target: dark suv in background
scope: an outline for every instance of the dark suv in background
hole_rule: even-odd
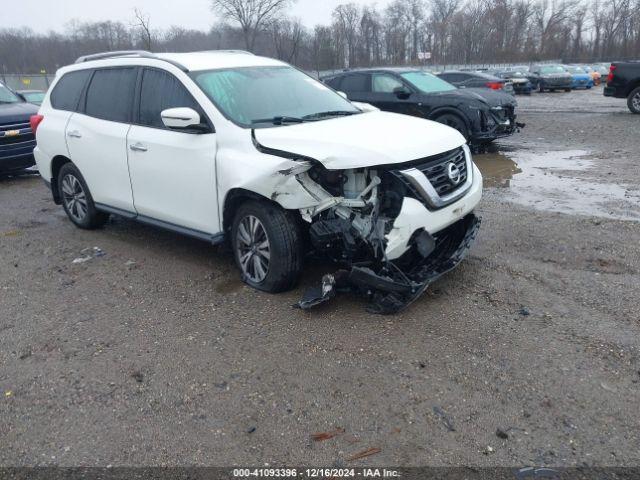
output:
[[[26,102],[6,86],[0,83],[0,174],[13,173],[35,165],[33,151],[36,143],[30,124],[30,117],[38,112],[38,107]]]
[[[615,62],[611,64],[604,91],[604,95],[617,98],[627,98],[627,104],[630,111],[635,114],[640,114],[640,60],[633,62]]]
[[[370,104],[384,111],[410,115],[440,122],[458,130],[472,144],[488,143],[498,138],[512,135],[517,129],[515,109],[517,103],[513,96],[485,88],[481,89],[470,88],[459,89],[434,75],[417,69],[393,69],[388,68],[348,71],[321,79],[327,84],[338,91],[344,92],[350,100]]]

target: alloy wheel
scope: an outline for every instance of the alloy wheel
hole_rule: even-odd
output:
[[[78,178],[71,174],[66,174],[62,180],[62,190],[63,200],[67,211],[72,218],[78,222],[82,222],[88,214],[88,204],[86,194]]]
[[[631,101],[632,105],[636,111],[640,111],[640,92],[639,92],[635,94]]]
[[[244,275],[251,281],[255,283],[261,283],[267,276],[269,270],[270,258],[270,243],[265,228],[259,219],[252,215],[247,215],[242,219],[238,225],[236,237],[236,249],[240,265]]]

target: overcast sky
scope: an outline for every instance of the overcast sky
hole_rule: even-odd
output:
[[[0,27],[11,27],[30,26],[34,31],[61,30],[65,23],[74,18],[85,20],[100,20],[111,19],[130,23],[133,15],[133,8],[137,7],[150,15],[153,28],[165,28],[175,24],[185,28],[208,29],[216,19],[210,10],[210,0],[33,0],[18,0],[9,8],[0,8]],[[325,24],[330,22],[332,10],[341,3],[376,4],[381,7],[387,5],[390,0],[298,0],[290,12],[290,15],[301,19],[306,26],[313,26],[318,23]],[[0,0],[7,7],[10,2],[6,0]]]

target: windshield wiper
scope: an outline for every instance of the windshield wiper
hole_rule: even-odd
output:
[[[360,112],[350,111],[335,110],[335,111],[318,112],[313,114],[305,115],[302,119],[316,119],[337,116],[349,116]]]
[[[288,116],[277,116],[269,118],[252,120],[251,124],[266,123],[270,123],[276,125],[281,125],[289,123],[303,123],[306,119],[296,117]]]

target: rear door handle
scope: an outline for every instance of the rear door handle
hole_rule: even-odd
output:
[[[130,145],[130,149],[133,151],[141,152],[145,152],[148,150],[147,147],[140,143],[138,143]]]
[[[75,138],[82,138],[82,136],[80,132],[76,130],[72,130],[74,131],[70,131],[67,133],[68,137]]]

